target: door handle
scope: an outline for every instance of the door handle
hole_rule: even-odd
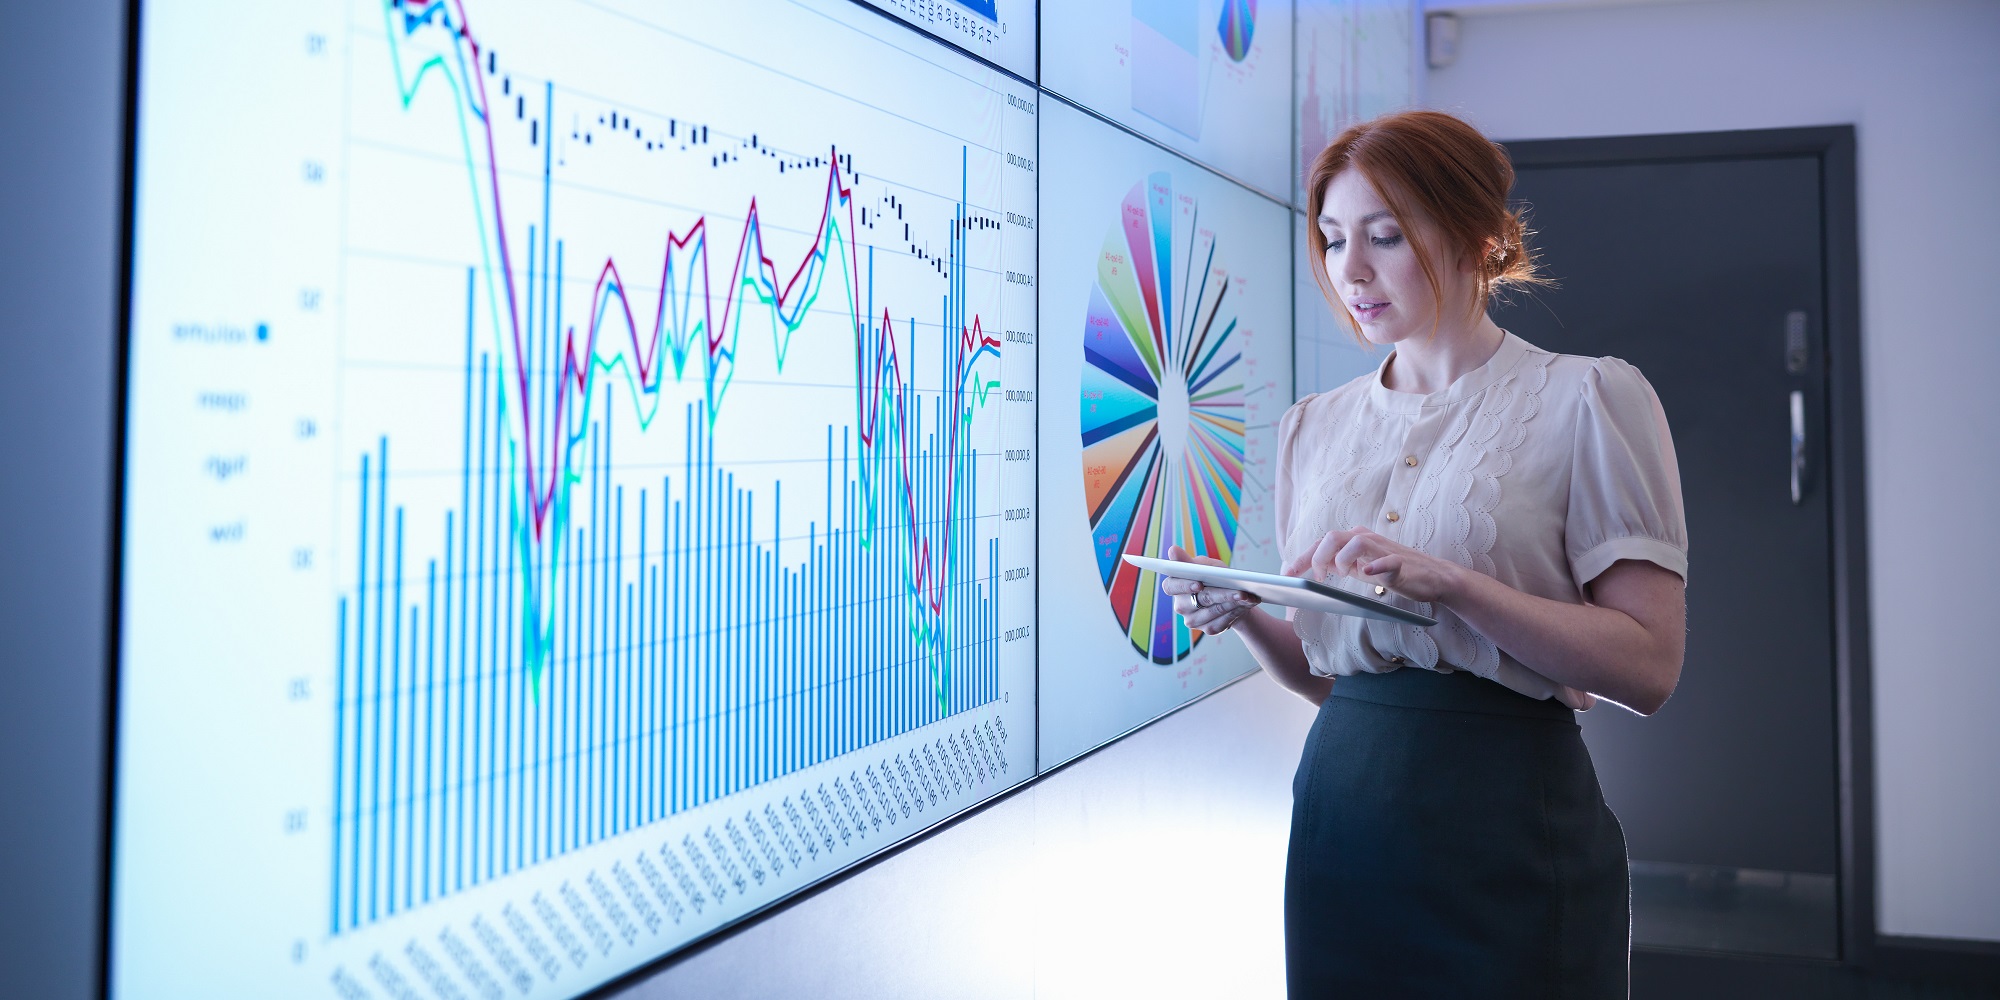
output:
[[[1802,390],[1791,390],[1789,400],[1791,439],[1790,472],[1790,491],[1792,503],[1796,506],[1802,504],[1802,482],[1805,471],[1806,457],[1806,438],[1803,394]]]

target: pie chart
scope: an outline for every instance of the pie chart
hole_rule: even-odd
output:
[[[1254,34],[1257,11],[1257,0],[1224,0],[1218,27],[1218,35],[1231,61],[1241,63],[1248,56]]]
[[[1199,639],[1174,612],[1155,575],[1124,563],[1124,553],[1164,557],[1170,546],[1229,562],[1235,540],[1243,489],[1245,442],[1244,332],[1238,327],[1229,274],[1217,255],[1214,233],[1203,227],[1195,198],[1175,194],[1170,173],[1154,173],[1130,189],[1105,240],[1085,322],[1080,404],[1084,493],[1099,576],[1114,616],[1136,649],[1156,664],[1169,665],[1189,655]]]

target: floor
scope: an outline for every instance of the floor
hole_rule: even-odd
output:
[[[1633,952],[1631,1000],[1767,1000],[1966,1000],[2000,1000],[2000,984],[1977,985],[1941,982],[1923,982],[1862,975],[1827,961],[1782,961],[1654,951]]]

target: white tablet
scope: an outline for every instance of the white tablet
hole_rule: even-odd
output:
[[[1233,568],[1126,554],[1122,558],[1133,566],[1163,575],[1195,580],[1209,586],[1237,590],[1255,595],[1265,602],[1332,614],[1355,616],[1427,627],[1437,625],[1436,619],[1378,600],[1351,593],[1305,579]]]

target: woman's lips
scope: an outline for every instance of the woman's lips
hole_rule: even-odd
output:
[[[1351,299],[1346,303],[1354,316],[1362,322],[1370,322],[1377,318],[1389,307],[1390,303],[1378,300]]]

